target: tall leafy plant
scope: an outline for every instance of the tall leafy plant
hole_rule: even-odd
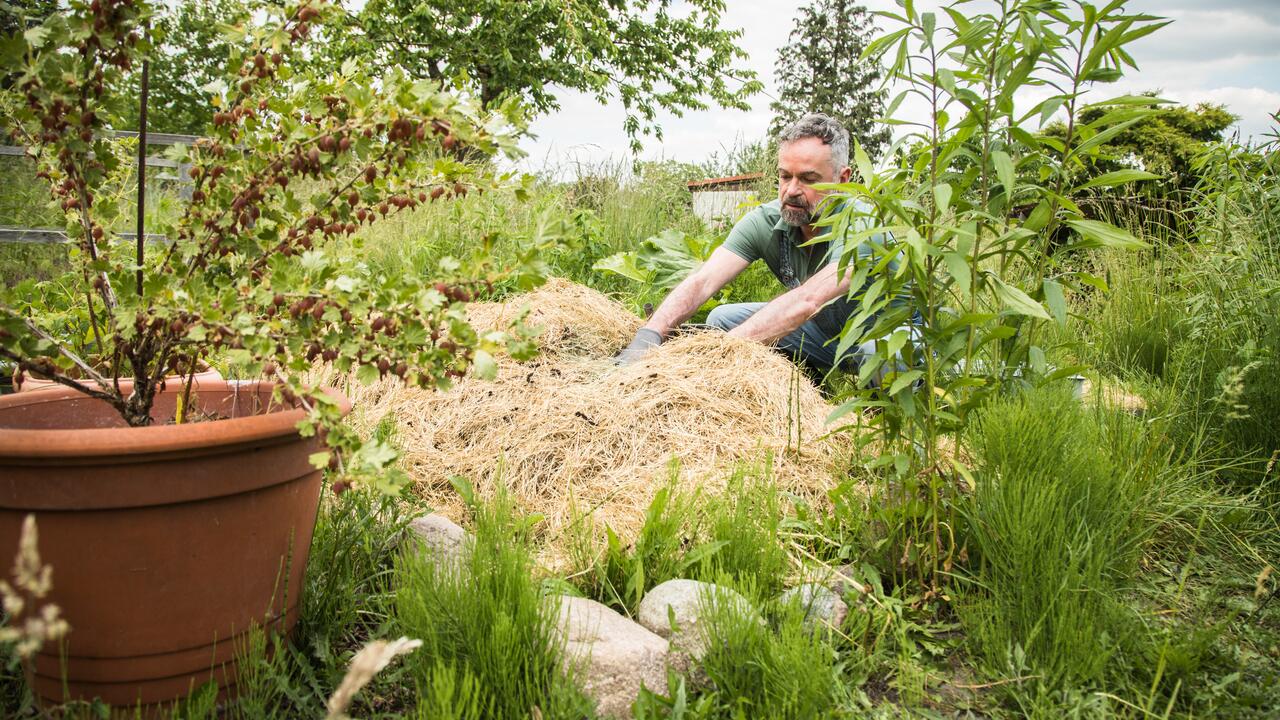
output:
[[[862,313],[850,319],[838,342],[841,357],[870,341],[877,350],[859,366],[859,390],[834,413],[837,417],[874,407],[879,412],[858,422],[870,424],[882,441],[873,463],[888,468],[908,496],[928,498],[914,518],[932,539],[916,566],[924,578],[945,566],[950,522],[942,497],[955,478],[970,476],[959,452],[944,452],[944,439],[964,425],[967,415],[992,393],[1009,384],[1052,380],[1075,370],[1050,366],[1052,351],[1038,331],[1045,323],[1067,322],[1067,294],[1088,284],[1105,290],[1103,280],[1077,268],[1070,258],[1096,247],[1137,249],[1146,245],[1125,230],[1086,217],[1074,199],[1087,190],[1155,178],[1152,173],[1126,168],[1074,183],[1078,169],[1113,138],[1153,112],[1153,98],[1125,96],[1089,101],[1091,88],[1118,80],[1134,62],[1125,47],[1164,25],[1156,16],[1125,13],[1123,0],[1099,6],[1077,0],[1002,0],[991,11],[978,13],[961,1],[934,12],[920,12],[907,0],[900,12],[880,14],[898,27],[870,44],[866,56],[885,60],[890,78],[905,88],[889,105],[887,123],[908,129],[893,149],[894,161],[886,171],[876,172],[863,149],[855,148],[857,179],[834,189],[866,202],[843,202],[824,222],[846,238],[843,267],[851,275]],[[909,96],[927,107],[926,118],[916,121],[892,117]],[[1056,116],[1064,116],[1065,132],[1056,137],[1042,130]],[[871,257],[856,261],[853,248],[866,239],[875,247]]]

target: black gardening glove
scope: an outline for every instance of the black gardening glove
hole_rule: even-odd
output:
[[[640,359],[652,349],[663,342],[663,336],[656,331],[646,328],[641,328],[636,334],[632,342],[613,359],[614,365],[626,365]]]

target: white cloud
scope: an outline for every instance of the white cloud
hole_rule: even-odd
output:
[[[1181,103],[1220,102],[1240,118],[1241,136],[1259,138],[1272,124],[1268,114],[1280,110],[1280,74],[1273,69],[1280,60],[1280,0],[1222,0],[1211,4],[1193,0],[1132,0],[1129,11],[1162,15],[1173,20],[1173,24],[1135,43],[1132,53],[1140,68],[1120,82],[1097,88],[1095,97],[1160,89],[1164,97]],[[580,92],[561,95],[562,110],[536,121],[533,129],[540,139],[524,144],[531,154],[526,167],[562,166],[565,159],[619,160],[628,156],[627,138],[622,130],[623,112],[616,104],[604,106]],[[750,112],[714,109],[688,113],[682,118],[660,115],[665,140],[645,139],[643,156],[697,161],[743,140],[763,138],[771,118],[768,95],[757,95]],[[744,30],[739,44],[749,56],[746,63],[765,83],[767,93],[774,94],[773,63],[792,26],[797,7],[764,0],[735,0],[728,4],[722,25]],[[926,117],[923,106],[907,103],[898,114],[915,119]],[[873,10],[897,10],[893,0],[867,0],[866,5]],[[921,0],[916,7],[939,6],[941,2]],[[1025,103],[1031,92],[1019,98]]]

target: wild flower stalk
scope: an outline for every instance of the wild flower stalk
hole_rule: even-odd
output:
[[[8,623],[0,628],[0,645],[14,645],[18,656],[26,660],[46,643],[60,640],[70,630],[70,626],[60,615],[60,608],[52,603],[38,605],[52,589],[52,567],[42,563],[38,550],[38,536],[34,515],[28,515],[24,521],[13,566],[14,585],[0,579],[0,598]]]
[[[355,697],[375,676],[389,665],[397,656],[411,652],[422,645],[422,641],[405,637],[393,641],[375,640],[365,645],[353,658],[347,672],[339,686],[328,700],[326,720],[341,720],[349,717],[346,713]]]

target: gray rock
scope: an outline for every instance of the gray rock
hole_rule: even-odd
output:
[[[782,604],[798,603],[805,612],[805,625],[811,629],[839,629],[848,614],[848,606],[832,589],[816,583],[808,583],[790,589],[784,592],[779,599]]]
[[[431,556],[439,563],[453,565],[459,563],[469,535],[463,528],[442,515],[428,514],[414,519],[409,525],[410,537],[416,541],[416,549]]]
[[[685,662],[700,659],[705,652],[707,638],[701,621],[707,600],[714,597],[716,602],[732,603],[744,614],[757,615],[750,602],[736,591],[709,583],[683,579],[673,579],[660,584],[649,591],[638,606],[637,619],[642,626],[671,641],[673,651],[683,655]]]
[[[558,627],[566,643],[566,658],[584,692],[596,701],[598,713],[604,717],[631,718],[631,706],[643,686],[659,693],[665,693],[667,686],[666,668],[669,645],[667,641],[602,604],[585,598],[561,597],[559,603]]]

